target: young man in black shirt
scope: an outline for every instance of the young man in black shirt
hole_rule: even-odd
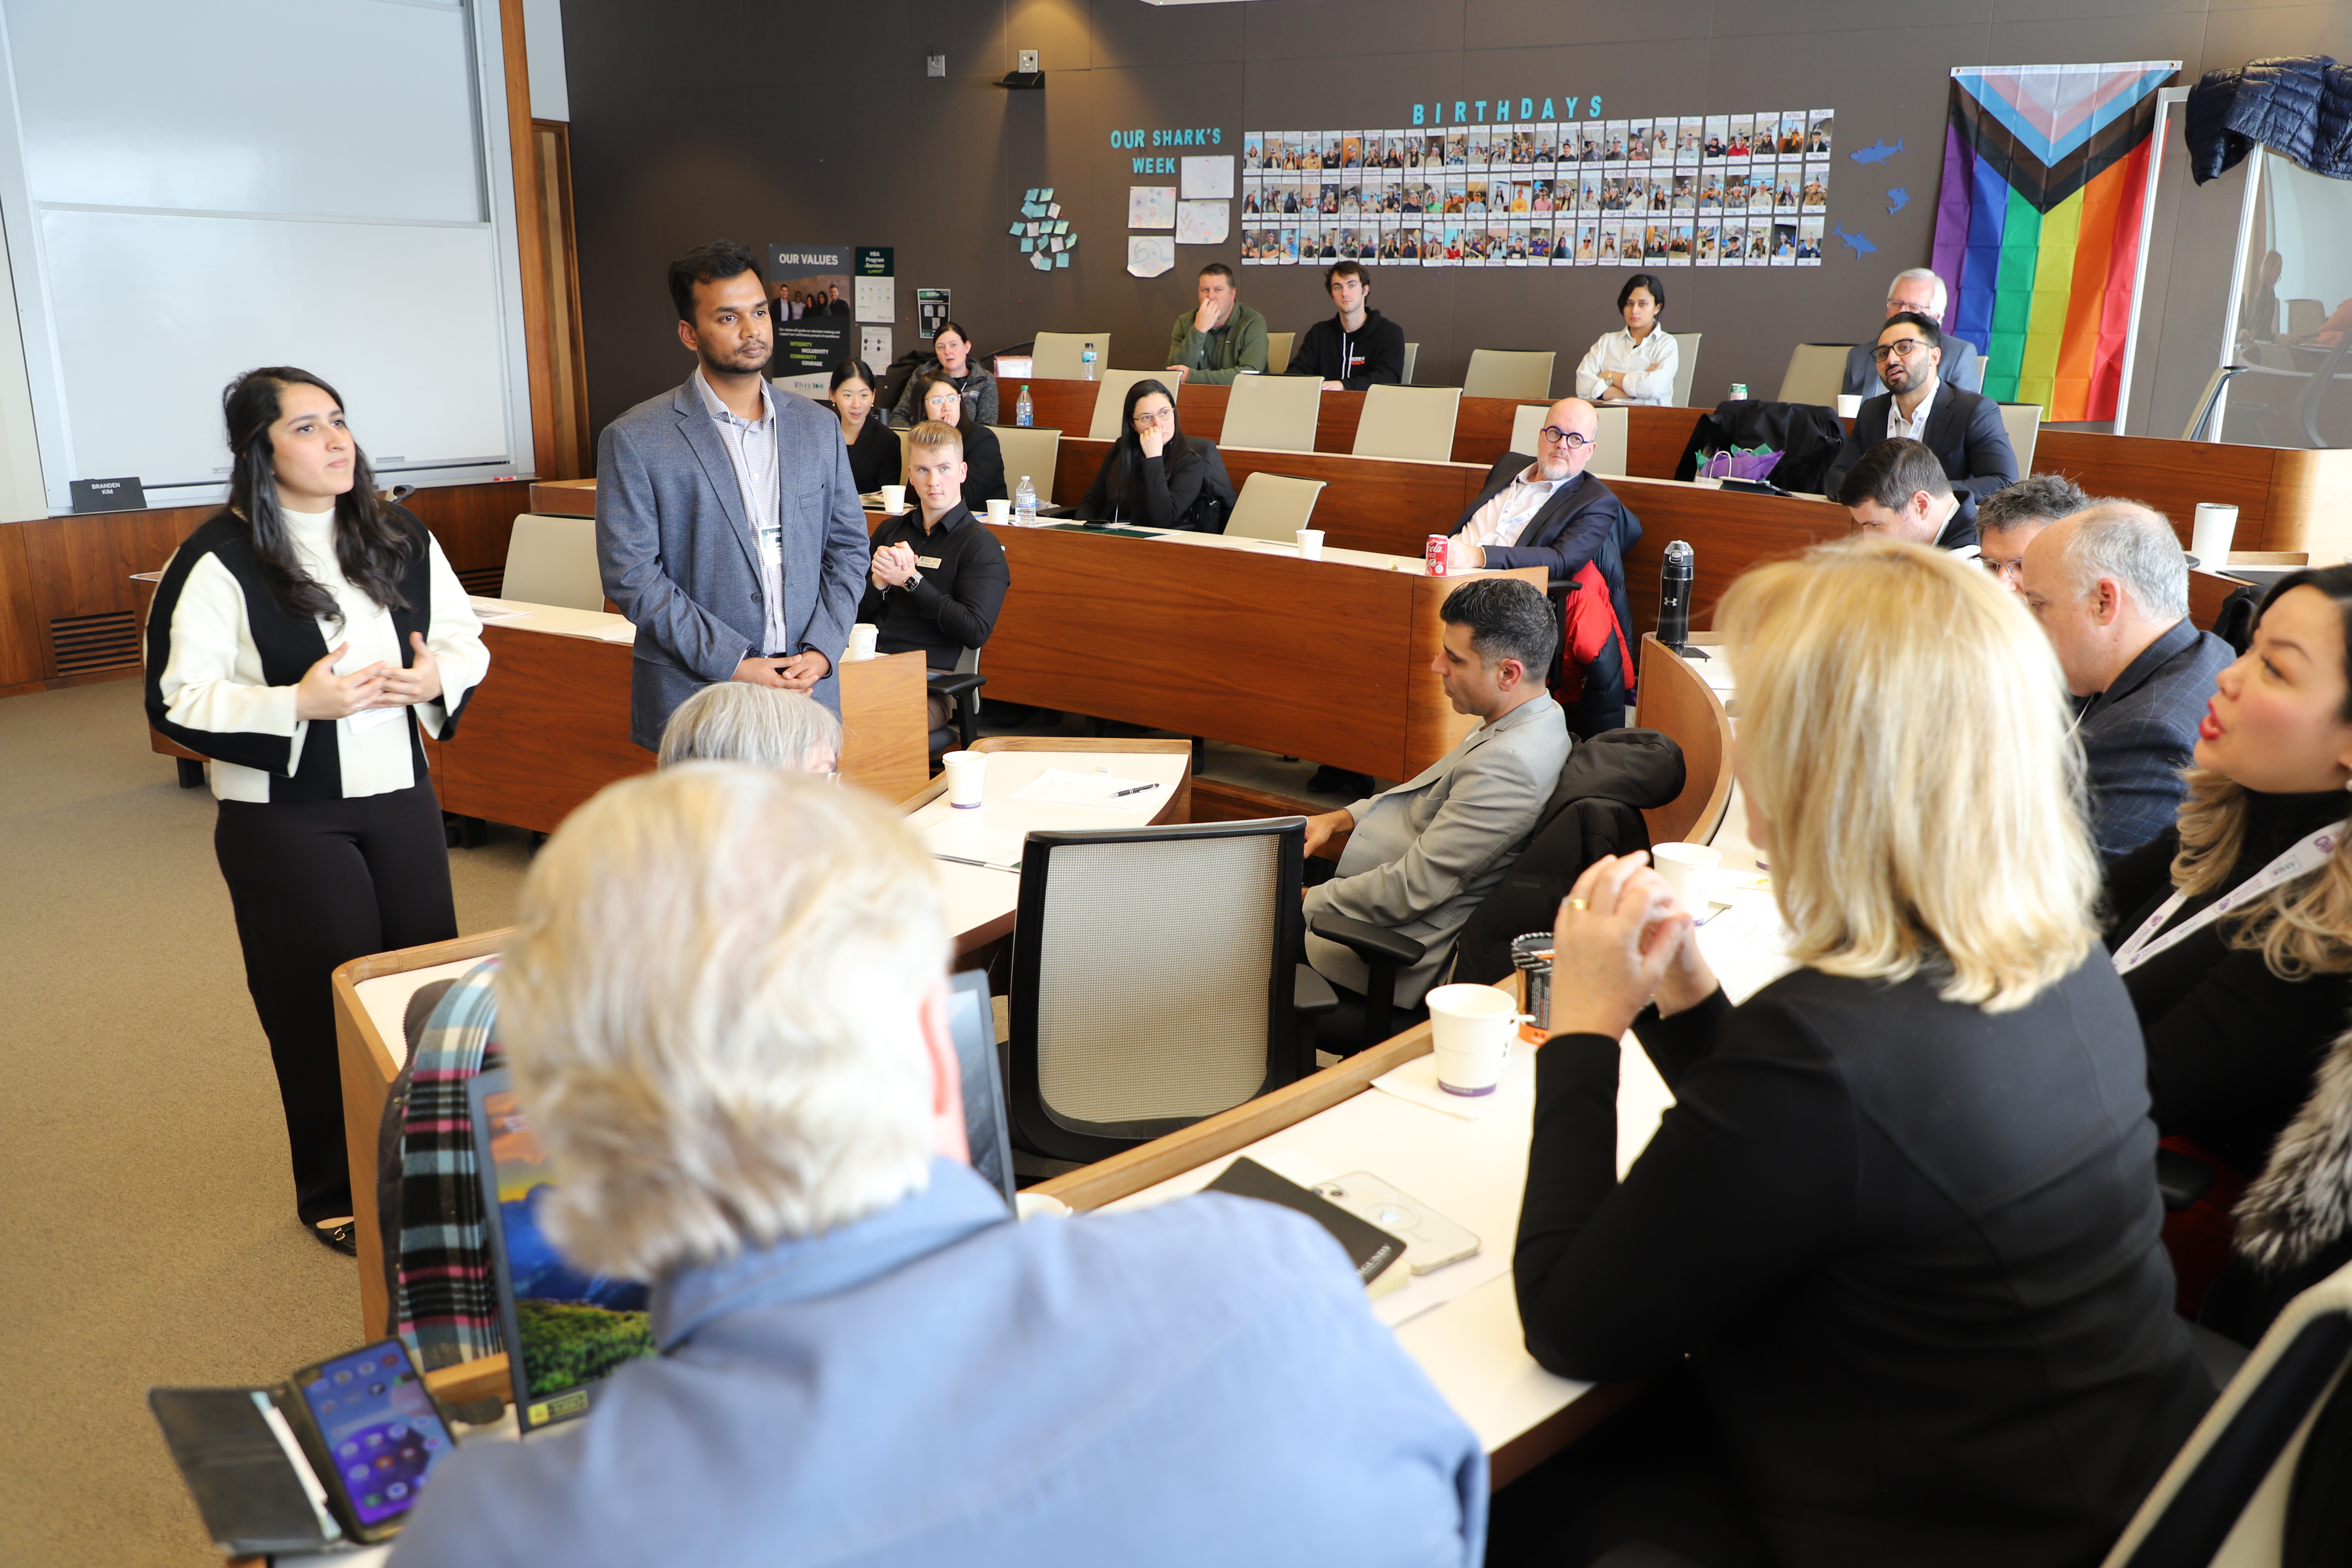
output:
[[[1327,288],[1339,311],[1333,318],[1319,321],[1302,334],[1293,351],[1286,374],[1320,376],[1326,390],[1362,390],[1375,384],[1401,384],[1403,378],[1405,342],[1402,328],[1368,307],[1370,279],[1359,261],[1342,259],[1326,270]]]
[[[879,654],[921,649],[930,670],[953,670],[963,649],[985,644],[1010,585],[1009,569],[1001,542],[965,507],[960,496],[966,475],[961,437],[955,426],[927,419],[908,432],[907,479],[917,506],[874,534],[869,584],[859,607],[858,620],[877,626]],[[949,699],[930,696],[929,728],[943,729],[952,712]]]

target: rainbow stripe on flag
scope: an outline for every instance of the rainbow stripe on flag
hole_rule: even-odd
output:
[[[2000,402],[2041,404],[2049,421],[2114,418],[2147,195],[2157,92],[2178,79],[2179,61],[2094,65],[1955,68],[1951,73],[1949,112],[1931,264],[1951,292],[1946,330],[1979,345],[1986,361],[1983,394]]]

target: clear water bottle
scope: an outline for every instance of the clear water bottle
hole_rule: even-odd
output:
[[[1031,478],[1024,474],[1020,480],[1014,495],[1014,521],[1017,526],[1033,527],[1037,525],[1037,499]]]
[[[1023,428],[1034,428],[1034,408],[1028,385],[1024,384],[1021,389],[1016,407],[1016,426]]]
[[[1097,380],[1097,356],[1096,346],[1091,341],[1084,344],[1081,358],[1081,379],[1090,382]]]

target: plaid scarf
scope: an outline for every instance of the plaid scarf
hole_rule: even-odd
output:
[[[461,976],[436,1006],[407,1068],[411,1081],[401,1133],[400,1215],[394,1313],[397,1331],[422,1370],[434,1370],[504,1349],[467,1096],[468,1080],[500,1065],[494,985],[499,960],[494,955]]]

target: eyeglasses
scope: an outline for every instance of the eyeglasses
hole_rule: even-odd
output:
[[[1572,452],[1595,444],[1592,439],[1578,432],[1567,431],[1557,426],[1545,426],[1540,432],[1542,438],[1553,444],[1564,446]]]
[[[1918,353],[1927,346],[1921,340],[1906,338],[1888,345],[1878,345],[1872,350],[1872,358],[1874,363],[1885,363],[1891,357],[1908,359]]]
[[[1140,412],[1134,416],[1133,423],[1136,428],[1140,429],[1151,425],[1173,421],[1174,414],[1173,408],[1164,408],[1155,412]]]

